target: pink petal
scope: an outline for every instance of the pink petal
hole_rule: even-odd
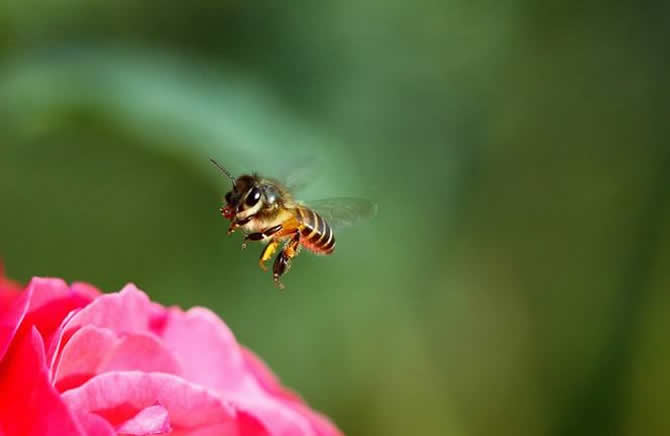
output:
[[[269,433],[245,433],[239,429],[237,423],[228,423],[226,424],[218,424],[210,426],[200,427],[196,429],[186,430],[174,430],[168,434],[171,436],[258,436],[267,436]]]
[[[307,406],[298,395],[280,385],[277,378],[259,357],[258,357],[251,351],[242,346],[242,352],[246,362],[248,370],[255,375],[257,379],[267,392],[279,399],[284,400],[287,406],[291,407],[307,418],[318,435],[343,435],[335,425],[326,417],[314,411]]]
[[[268,436],[272,434],[258,419],[251,415],[242,411],[238,411],[239,432],[241,436]]]
[[[85,326],[74,333],[64,346],[55,370],[54,382],[58,390],[62,392],[66,390],[80,385],[95,375],[107,352],[114,347],[117,341],[117,336],[112,330],[90,326]]]
[[[182,366],[184,379],[215,389],[226,399],[232,400],[237,409],[245,412],[254,417],[275,435],[311,435],[316,434],[308,417],[299,412],[290,404],[281,401],[295,402],[298,398],[288,391],[279,388],[276,378],[260,362],[245,355],[231,332],[219,318],[209,310],[202,308],[194,308],[185,313],[175,308],[169,310],[161,324],[160,334],[165,343],[174,351]],[[267,384],[269,393],[261,387],[261,381]],[[254,376],[257,372],[260,380]]]
[[[166,348],[162,342],[153,336],[145,334],[132,334],[122,338],[107,354],[104,360],[97,369],[98,373],[110,371],[136,370],[148,372],[161,372],[179,375],[181,371],[179,363],[174,355]]]
[[[237,343],[232,333],[227,327],[217,316],[207,309],[201,308],[193,308],[185,313],[178,309],[173,308],[166,310],[167,314],[162,323],[161,336],[166,345],[172,350],[180,361],[183,371],[183,378],[218,391],[229,390],[243,390],[245,384],[254,384],[254,380],[245,372],[244,367],[245,363]]]
[[[14,290],[10,288],[4,287],[0,282],[0,312],[4,311],[5,309],[9,305],[12,300],[16,298],[19,292]],[[0,436],[2,436],[2,433],[0,433]]]
[[[161,434],[170,432],[170,425],[168,411],[160,405],[156,405],[145,408],[132,418],[123,423],[117,430],[119,434],[136,435],[150,435]]]
[[[58,328],[54,333],[51,338],[47,351],[47,362],[49,369],[50,380],[54,380],[56,365],[58,361],[60,349],[64,334],[64,325],[68,322],[70,318],[76,314],[77,310],[74,310],[69,313]]]
[[[52,335],[58,328],[64,319],[71,311],[85,306],[91,302],[91,299],[72,290],[64,281],[59,279],[39,278],[33,278],[27,288],[33,291],[28,314],[24,323],[35,325],[48,343]]]
[[[78,294],[86,297],[93,300],[99,297],[103,293],[94,286],[88,283],[82,282],[73,282],[70,287],[72,291]]]
[[[70,297],[72,293],[66,282],[61,279],[53,278],[45,278],[35,277],[30,282],[27,288],[32,289],[34,294],[31,303],[30,309],[33,311],[37,310],[47,305],[55,300],[66,299]]]
[[[92,301],[95,297],[88,295],[88,291],[82,293],[78,291],[82,287],[70,287],[62,279],[48,278],[44,278],[34,277],[29,284],[27,288],[32,288],[34,292],[31,302],[30,311],[36,311],[57,301],[63,300],[69,303],[70,309],[66,310],[68,312],[74,308],[83,307]]]
[[[248,416],[253,418],[269,430],[269,434],[275,436],[314,436],[317,434],[307,419],[291,407],[287,407],[276,400],[267,397],[256,395],[232,394],[224,394],[225,398],[230,399],[238,411],[244,412]]]
[[[235,410],[209,390],[186,381],[174,375],[158,373],[145,373],[134,371],[126,372],[108,372],[94,377],[81,386],[63,393],[62,398],[72,409],[93,412],[104,417],[115,426],[120,425],[144,409],[159,403],[167,410],[172,427],[176,430],[193,430],[203,427],[226,424],[235,424]]]
[[[85,326],[75,332],[63,348],[61,355],[56,367],[54,380],[58,389],[62,392],[80,385],[95,375],[108,371],[135,370],[150,372],[164,372],[178,375],[181,371],[176,359],[157,338],[146,334],[132,334],[120,338],[110,329],[89,326]]]
[[[113,427],[103,418],[95,414],[87,412],[74,412],[79,422],[84,429],[87,436],[116,436],[117,434]]]
[[[149,323],[150,303],[148,297],[133,285],[129,283],[118,293],[101,295],[72,318],[66,326],[66,331],[75,329],[79,327],[89,325],[99,327],[109,328],[119,333],[144,332],[148,331]]]
[[[295,409],[308,419],[314,431],[320,436],[343,436],[343,433],[325,416],[311,409],[306,404],[299,404],[293,406]]]
[[[170,433],[170,436],[270,436],[271,433],[257,420],[253,417],[243,412],[237,413],[237,422],[233,425],[227,424],[202,427],[195,430],[177,430]]]
[[[0,333],[0,362],[2,361],[28,310],[32,294],[32,289],[28,289],[14,298],[6,308],[0,308]]]
[[[17,435],[36,436],[65,435],[84,436],[82,430],[71,413],[49,382],[45,359],[44,346],[42,339],[35,327],[20,336],[0,366],[0,427],[5,434],[9,436]]]
[[[277,377],[257,355],[244,347],[240,347],[245,363],[247,370],[254,375],[259,384],[270,394],[278,398],[291,402],[302,402],[301,397],[297,394],[281,385]]]

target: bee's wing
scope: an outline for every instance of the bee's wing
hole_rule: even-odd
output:
[[[322,216],[330,225],[334,229],[339,229],[353,225],[360,221],[374,217],[377,213],[378,208],[376,204],[366,199],[349,197],[341,197],[307,202],[306,205],[314,210]]]
[[[317,170],[319,167],[318,160],[312,158],[302,161],[289,172],[285,173],[284,179],[283,181],[286,187],[292,192],[298,192],[305,189],[309,185],[315,182],[321,172]]]
[[[314,184],[323,172],[323,162],[315,156],[308,156],[300,159],[276,164],[272,171],[268,171],[267,174],[276,174],[275,180],[278,182],[292,193],[303,191],[309,186]]]

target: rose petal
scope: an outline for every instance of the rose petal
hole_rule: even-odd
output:
[[[82,429],[50,383],[46,365],[43,341],[38,331],[34,327],[19,337],[0,367],[0,427],[6,435],[84,435]]]
[[[231,422],[233,423],[222,424],[218,424],[210,426],[200,427],[196,429],[184,430],[174,430],[168,435],[173,436],[256,436],[256,434],[250,434],[248,435],[239,430],[237,423]],[[269,433],[263,433],[258,436],[267,436]]]
[[[148,372],[164,372],[179,375],[181,371],[177,359],[160,341],[152,335],[144,334],[132,334],[120,338],[110,329],[89,326],[85,326],[75,332],[63,348],[55,370],[54,380],[58,390],[62,392],[80,385],[95,375],[108,371],[137,370]]]
[[[82,282],[73,282],[70,287],[72,291],[78,293],[78,294],[89,298],[93,300],[99,297],[103,293],[99,289],[92,285],[88,283]]]
[[[97,373],[111,371],[136,370],[148,372],[162,372],[176,375],[180,375],[181,371],[179,363],[174,355],[165,347],[161,341],[151,335],[143,334],[133,334],[122,338],[107,354],[104,360],[97,369]]]
[[[309,419],[296,411],[291,405],[282,403],[281,399],[295,400],[296,398],[274,386],[278,383],[267,369],[261,371],[259,360],[252,361],[244,356],[241,348],[228,328],[215,314],[205,308],[194,308],[185,313],[175,308],[168,310],[167,318],[162,322],[161,336],[164,341],[175,353],[182,365],[183,375],[185,379],[216,389],[224,398],[232,400],[236,407],[254,417],[275,434],[298,435],[310,435],[315,434]],[[265,392],[252,372],[247,369],[248,363],[254,366],[263,380],[272,390],[281,394],[280,398],[275,398]]]
[[[49,369],[50,380],[54,380],[56,365],[60,356],[59,353],[64,334],[64,325],[76,314],[77,310],[74,310],[69,313],[58,328],[53,334],[49,343],[47,351],[47,362]]]
[[[0,283],[0,312],[4,311],[6,307],[8,307],[11,301],[15,299],[19,293],[19,292],[2,286]],[[0,436],[2,436],[1,432]]]
[[[199,428],[195,430],[177,430],[170,433],[170,436],[270,436],[271,433],[257,420],[253,417],[243,412],[237,413],[237,422],[235,425],[225,424]]]
[[[235,423],[235,412],[233,408],[209,390],[186,381],[174,375],[158,373],[145,373],[134,371],[110,372],[95,376],[81,386],[63,393],[61,398],[74,410],[82,410],[96,413],[104,417],[113,425],[120,425],[143,409],[159,403],[168,411],[172,427],[178,430],[192,430],[217,424]]]
[[[14,359],[18,345],[29,335],[42,354],[36,360],[43,368],[42,375],[53,397],[55,390],[49,383],[51,373],[56,386],[64,392],[60,398],[60,407],[48,407],[49,413],[64,412],[74,430],[63,432],[58,428],[59,434],[93,434],[107,436],[115,433],[114,428],[126,434],[157,434],[172,429],[172,436],[208,436],[212,435],[247,436],[332,436],[341,434],[326,418],[313,411],[294,393],[283,387],[271,370],[254,354],[240,346],[224,323],[208,309],[196,308],[185,313],[177,308],[167,309],[150,301],[145,294],[130,284],[117,294],[104,295],[88,284],[75,284],[69,287],[61,279],[33,279],[25,292],[11,298],[11,307],[0,305],[0,352],[6,353],[5,361],[0,360],[0,397],[4,398],[10,359]],[[8,389],[18,408],[33,401],[35,396],[24,398]],[[45,413],[39,400],[34,407],[26,407],[26,414]],[[40,334],[47,338],[49,370],[45,370],[44,343]],[[0,419],[0,435],[12,436],[14,432],[7,432]],[[0,417],[7,411],[0,400]],[[11,380],[22,380],[20,374]]]
[[[32,288],[20,293],[15,299],[13,299],[10,303],[0,314],[0,363],[6,353],[20,326],[27,313],[32,295]]]
[[[150,304],[147,296],[133,285],[129,283],[118,293],[101,295],[72,318],[66,326],[66,330],[72,330],[85,325],[108,328],[121,333],[144,332],[148,331],[149,323]]]
[[[87,436],[116,436],[117,434],[113,427],[103,418],[95,414],[87,412],[75,412],[76,417],[83,428]]]
[[[306,406],[299,396],[285,387],[281,386],[277,378],[260,358],[251,351],[243,347],[242,352],[246,362],[248,370],[255,375],[257,379],[267,392],[279,399],[284,400],[288,406],[293,408],[307,418],[318,435],[324,435],[341,436],[342,434],[332,422],[328,418]]]
[[[339,429],[328,418],[322,414],[309,408],[305,403],[292,405],[296,410],[308,419],[313,430],[320,436],[343,436]]]
[[[156,405],[145,408],[132,418],[125,422],[117,428],[118,433],[130,435],[150,435],[161,434],[170,432],[170,425],[168,411],[160,405]]]
[[[245,412],[239,411],[238,414],[239,430],[240,436],[264,436],[274,434],[269,431],[257,418]]]
[[[11,301],[16,298],[20,291],[20,288],[12,286],[13,285],[8,284],[6,280],[0,277],[0,311],[2,311],[4,307],[8,306]]]
[[[59,391],[63,391],[79,385],[94,376],[105,355],[117,342],[117,337],[111,330],[89,326],[85,326],[74,333],[64,346],[55,370],[54,383]]]
[[[28,288],[33,290],[34,295],[33,296],[30,307],[31,311],[37,310],[47,305],[55,300],[65,299],[71,296],[72,292],[66,282],[61,279],[53,278],[48,278],[34,277],[28,285]]]
[[[271,398],[257,395],[248,395],[229,393],[225,393],[225,398],[230,399],[236,409],[245,413],[249,416],[254,418],[266,428],[269,429],[269,434],[276,436],[313,436],[317,434],[308,420],[294,409],[281,404],[280,402]]]
[[[302,402],[302,398],[297,394],[281,385],[278,379],[261,359],[254,353],[244,347],[240,347],[245,364],[248,372],[254,375],[259,384],[270,394],[281,399],[292,402]]]
[[[254,380],[244,371],[244,361],[238,345],[232,333],[224,323],[212,312],[204,308],[193,308],[185,313],[178,309],[174,308],[167,310],[167,315],[163,322],[161,337],[167,346],[175,353],[181,364],[183,371],[183,378],[218,391],[229,390],[245,390],[245,384],[254,384]]]
[[[33,278],[27,288],[33,291],[28,314],[24,323],[35,325],[48,343],[52,335],[59,327],[66,316],[73,310],[86,306],[91,302],[91,298],[80,294],[72,290],[63,280],[46,278]]]

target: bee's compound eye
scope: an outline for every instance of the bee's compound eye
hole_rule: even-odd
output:
[[[246,198],[245,202],[247,206],[251,207],[255,205],[260,199],[261,195],[260,191],[255,187],[253,187],[250,191]]]
[[[232,193],[230,192],[229,192],[225,194],[225,199],[228,204],[231,204]]]

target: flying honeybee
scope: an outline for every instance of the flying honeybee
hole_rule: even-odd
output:
[[[376,213],[376,205],[367,200],[354,198],[336,198],[311,202],[308,205],[294,199],[288,186],[276,180],[262,177],[257,174],[245,174],[236,178],[215,160],[210,159],[213,164],[232,181],[232,190],[225,194],[225,205],[220,208],[221,214],[231,221],[228,231],[229,235],[238,229],[245,233],[242,248],[245,248],[248,241],[263,241],[267,243],[259,259],[259,266],[266,271],[265,264],[284,242],[283,247],[275,259],[273,266],[273,280],[278,287],[283,288],[280,278],[289,268],[291,261],[299,253],[301,245],[316,254],[329,255],[334,252],[336,243],[334,228],[350,225],[362,218],[371,217]]]

